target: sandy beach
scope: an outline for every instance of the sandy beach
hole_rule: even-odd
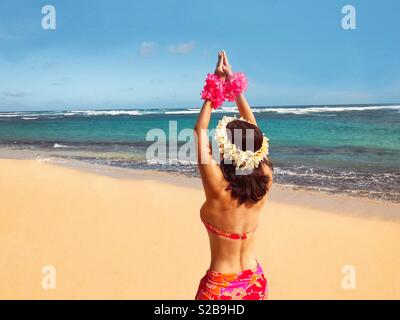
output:
[[[199,209],[204,199],[200,179],[121,169],[112,174],[106,174],[100,170],[85,170],[32,160],[9,160],[0,160],[0,299],[193,299],[200,279],[208,267],[209,257],[207,234],[199,219]],[[270,290],[270,299],[400,299],[400,205],[391,203],[340,195],[330,195],[302,190],[294,190],[276,185],[272,190],[257,232],[256,254],[268,278]],[[42,268],[46,265],[54,266],[56,271],[56,288],[48,290],[42,288]],[[343,277],[342,268],[347,265],[355,269],[355,288],[346,290],[342,287]]]

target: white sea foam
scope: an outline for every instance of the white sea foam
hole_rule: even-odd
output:
[[[55,143],[53,146],[53,148],[71,148],[71,146],[61,144]]]
[[[176,109],[162,110],[164,109],[156,110],[104,110],[77,110],[61,111],[25,112],[21,111],[13,112],[0,112],[0,118],[21,118],[24,120],[35,120],[35,118],[45,118],[49,119],[53,118],[79,116],[85,116],[89,117],[94,116],[119,116],[123,115],[134,116],[139,116],[151,114],[180,115],[198,114],[201,109],[199,108],[188,108],[183,110]],[[361,106],[351,105],[349,106],[326,106],[304,107],[256,107],[252,109],[254,113],[266,113],[271,112],[281,114],[294,114],[298,115],[313,114],[317,114],[332,113],[324,116],[329,116],[333,113],[356,111],[392,110],[400,112],[400,105],[394,105],[378,106],[374,105],[366,106]],[[236,106],[223,106],[213,111],[217,113],[238,113],[238,110]]]
[[[345,106],[329,107],[328,106],[322,107],[311,107],[297,108],[293,107],[271,108],[268,107],[264,108],[254,108],[252,112],[259,112],[257,113],[266,112],[275,112],[281,114],[304,114],[313,113],[336,112],[360,111],[386,110],[400,110],[400,106],[396,105],[391,106],[348,106],[350,107]]]
[[[187,110],[171,111],[166,111],[163,113],[167,115],[171,115],[188,114],[198,114],[200,112],[200,108],[199,110]]]
[[[239,112],[237,107],[236,106],[232,106],[230,107],[222,107],[216,110],[216,112],[221,113],[237,113]]]
[[[153,113],[148,111],[130,110],[78,110],[74,111],[69,111],[63,114],[66,116],[82,115],[93,116],[101,116],[106,115],[113,116],[126,115],[130,115],[134,116],[146,114],[150,114]]]
[[[19,117],[21,115],[15,114],[10,114],[0,113],[0,117],[7,118]]]
[[[332,113],[354,111],[363,111],[386,110],[400,110],[400,105],[392,105],[390,106],[339,106],[331,107],[327,106],[323,107],[257,107],[252,109],[254,113],[263,113],[272,112],[280,114],[296,114],[298,115],[314,113]],[[181,110],[165,111],[164,114],[168,115],[191,114],[198,114],[201,109],[199,108],[187,108],[189,109]],[[238,113],[238,110],[236,106],[230,106],[226,107],[220,107],[213,112],[222,113]],[[324,115],[327,116],[333,116],[331,115]]]
[[[199,108],[187,108],[189,109],[181,110],[176,110],[166,111],[163,113],[167,115],[192,114],[197,114],[202,110]],[[217,109],[212,112],[223,113],[238,113],[238,111],[237,107],[221,107]]]
[[[34,118],[42,117],[59,116],[63,115],[63,112],[19,112],[1,113],[0,111],[0,119],[1,117],[10,118],[21,118],[25,120],[34,120]]]

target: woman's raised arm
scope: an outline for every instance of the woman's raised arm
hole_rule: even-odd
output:
[[[206,100],[202,107],[194,128],[194,133],[196,144],[198,166],[201,176],[206,196],[211,196],[213,197],[221,191],[221,184],[223,181],[223,176],[216,161],[213,159],[212,150],[209,139],[208,130],[212,109],[212,101]],[[219,58],[215,74],[218,75],[222,75],[222,64],[223,62],[222,53],[219,53],[218,58]]]
[[[254,115],[249,104],[248,104],[247,100],[244,95],[245,94],[241,94],[237,97],[236,102],[236,104],[238,108],[241,118],[242,117],[257,126],[257,123]]]
[[[255,125],[257,125],[255,117],[248,102],[243,93],[238,95],[235,102],[236,102],[240,116],[249,121]],[[229,81],[229,77],[233,75],[230,64],[229,64],[226,52],[224,51],[222,52],[223,58],[223,69],[226,75]]]

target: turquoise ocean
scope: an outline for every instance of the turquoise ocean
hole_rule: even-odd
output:
[[[270,139],[270,158],[275,167],[275,181],[282,184],[335,193],[343,193],[396,202],[400,202],[400,105],[386,105],[290,106],[284,107],[255,107],[254,111],[260,128]],[[152,129],[160,129],[166,133],[166,141],[178,139],[178,148],[185,144],[189,138],[176,136],[175,130],[169,130],[176,124],[178,133],[184,129],[190,133],[199,112],[199,108],[175,109],[159,109],[32,111],[0,112],[0,158],[11,152],[29,154],[34,158],[74,161],[127,168],[168,171],[191,176],[198,176],[195,160],[176,158],[175,152],[168,156],[167,161],[146,157],[147,148],[155,142],[145,138]],[[224,115],[238,115],[236,108],[228,106],[213,112],[211,126],[215,127],[219,119]]]

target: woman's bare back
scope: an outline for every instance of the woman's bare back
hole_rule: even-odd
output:
[[[237,272],[253,268],[258,264],[253,254],[255,231],[259,223],[262,210],[267,199],[267,196],[256,203],[247,203],[239,204],[238,200],[233,198],[230,190],[227,190],[228,184],[226,181],[221,181],[221,191],[218,196],[207,199],[200,210],[200,214],[201,220],[219,229],[229,233],[238,234],[248,233],[247,239],[241,241],[237,241],[225,238],[211,232],[208,232],[210,244],[211,258],[210,269],[225,273]],[[270,175],[272,171],[265,165],[265,174]]]

